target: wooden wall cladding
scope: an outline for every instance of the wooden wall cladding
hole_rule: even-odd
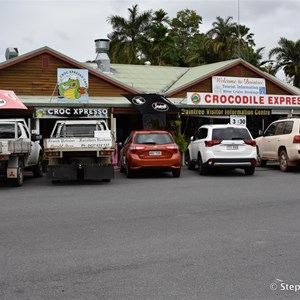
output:
[[[0,87],[3,89],[13,90],[20,95],[31,95],[36,96],[40,95],[44,96],[58,95],[57,88],[57,69],[60,68],[76,69],[74,65],[49,54],[42,54],[37,56],[10,66],[0,71]],[[112,97],[117,96],[122,96],[120,95],[129,92],[113,84],[90,73],[89,76],[89,96],[108,96]]]
[[[238,77],[261,78],[263,77],[260,75],[248,68],[242,65],[237,66],[214,75],[212,76],[219,76]],[[211,77],[208,78],[177,93],[172,95],[172,97],[177,98],[185,98],[188,91],[189,92],[198,92],[211,93],[212,91],[212,82]],[[285,95],[289,94],[289,93],[274,83],[266,79],[266,88],[267,94],[272,94]]]

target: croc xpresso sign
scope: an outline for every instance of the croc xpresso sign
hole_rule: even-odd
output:
[[[36,109],[35,113],[35,117],[38,118],[45,118],[43,119],[50,118],[108,118],[109,109],[105,108],[95,108],[67,107],[60,107],[56,108],[52,107],[42,107],[44,108],[40,108]]]

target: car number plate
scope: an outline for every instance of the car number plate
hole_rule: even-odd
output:
[[[227,148],[227,150],[238,150],[238,145],[228,145]]]
[[[162,154],[161,151],[149,151],[149,155],[152,156],[160,156]]]

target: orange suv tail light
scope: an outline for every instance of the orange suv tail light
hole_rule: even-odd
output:
[[[133,145],[129,147],[129,151],[134,152],[140,150],[142,150],[146,147],[142,146],[133,146]]]
[[[223,141],[219,140],[214,140],[208,141],[209,140],[205,141],[205,146],[207,147],[211,147],[219,144]]]
[[[300,135],[295,135],[293,139],[293,143],[300,143]]]
[[[178,150],[179,149],[177,145],[172,145],[170,146],[166,146],[167,149],[174,150]]]
[[[256,146],[256,142],[253,140],[244,140],[244,143],[251,146],[255,147]]]
[[[167,148],[165,149],[170,150],[174,150],[171,152],[175,153],[178,153],[179,152],[179,148],[178,145],[170,145],[165,147]]]

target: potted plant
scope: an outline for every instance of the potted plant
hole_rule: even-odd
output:
[[[180,133],[180,129],[181,121],[175,120],[171,120],[173,121],[170,121],[171,130],[169,130],[173,133],[173,137],[175,142],[178,146],[181,154],[182,160],[183,165],[185,161],[185,153],[187,149],[189,143],[188,142],[184,135],[185,134]]]

